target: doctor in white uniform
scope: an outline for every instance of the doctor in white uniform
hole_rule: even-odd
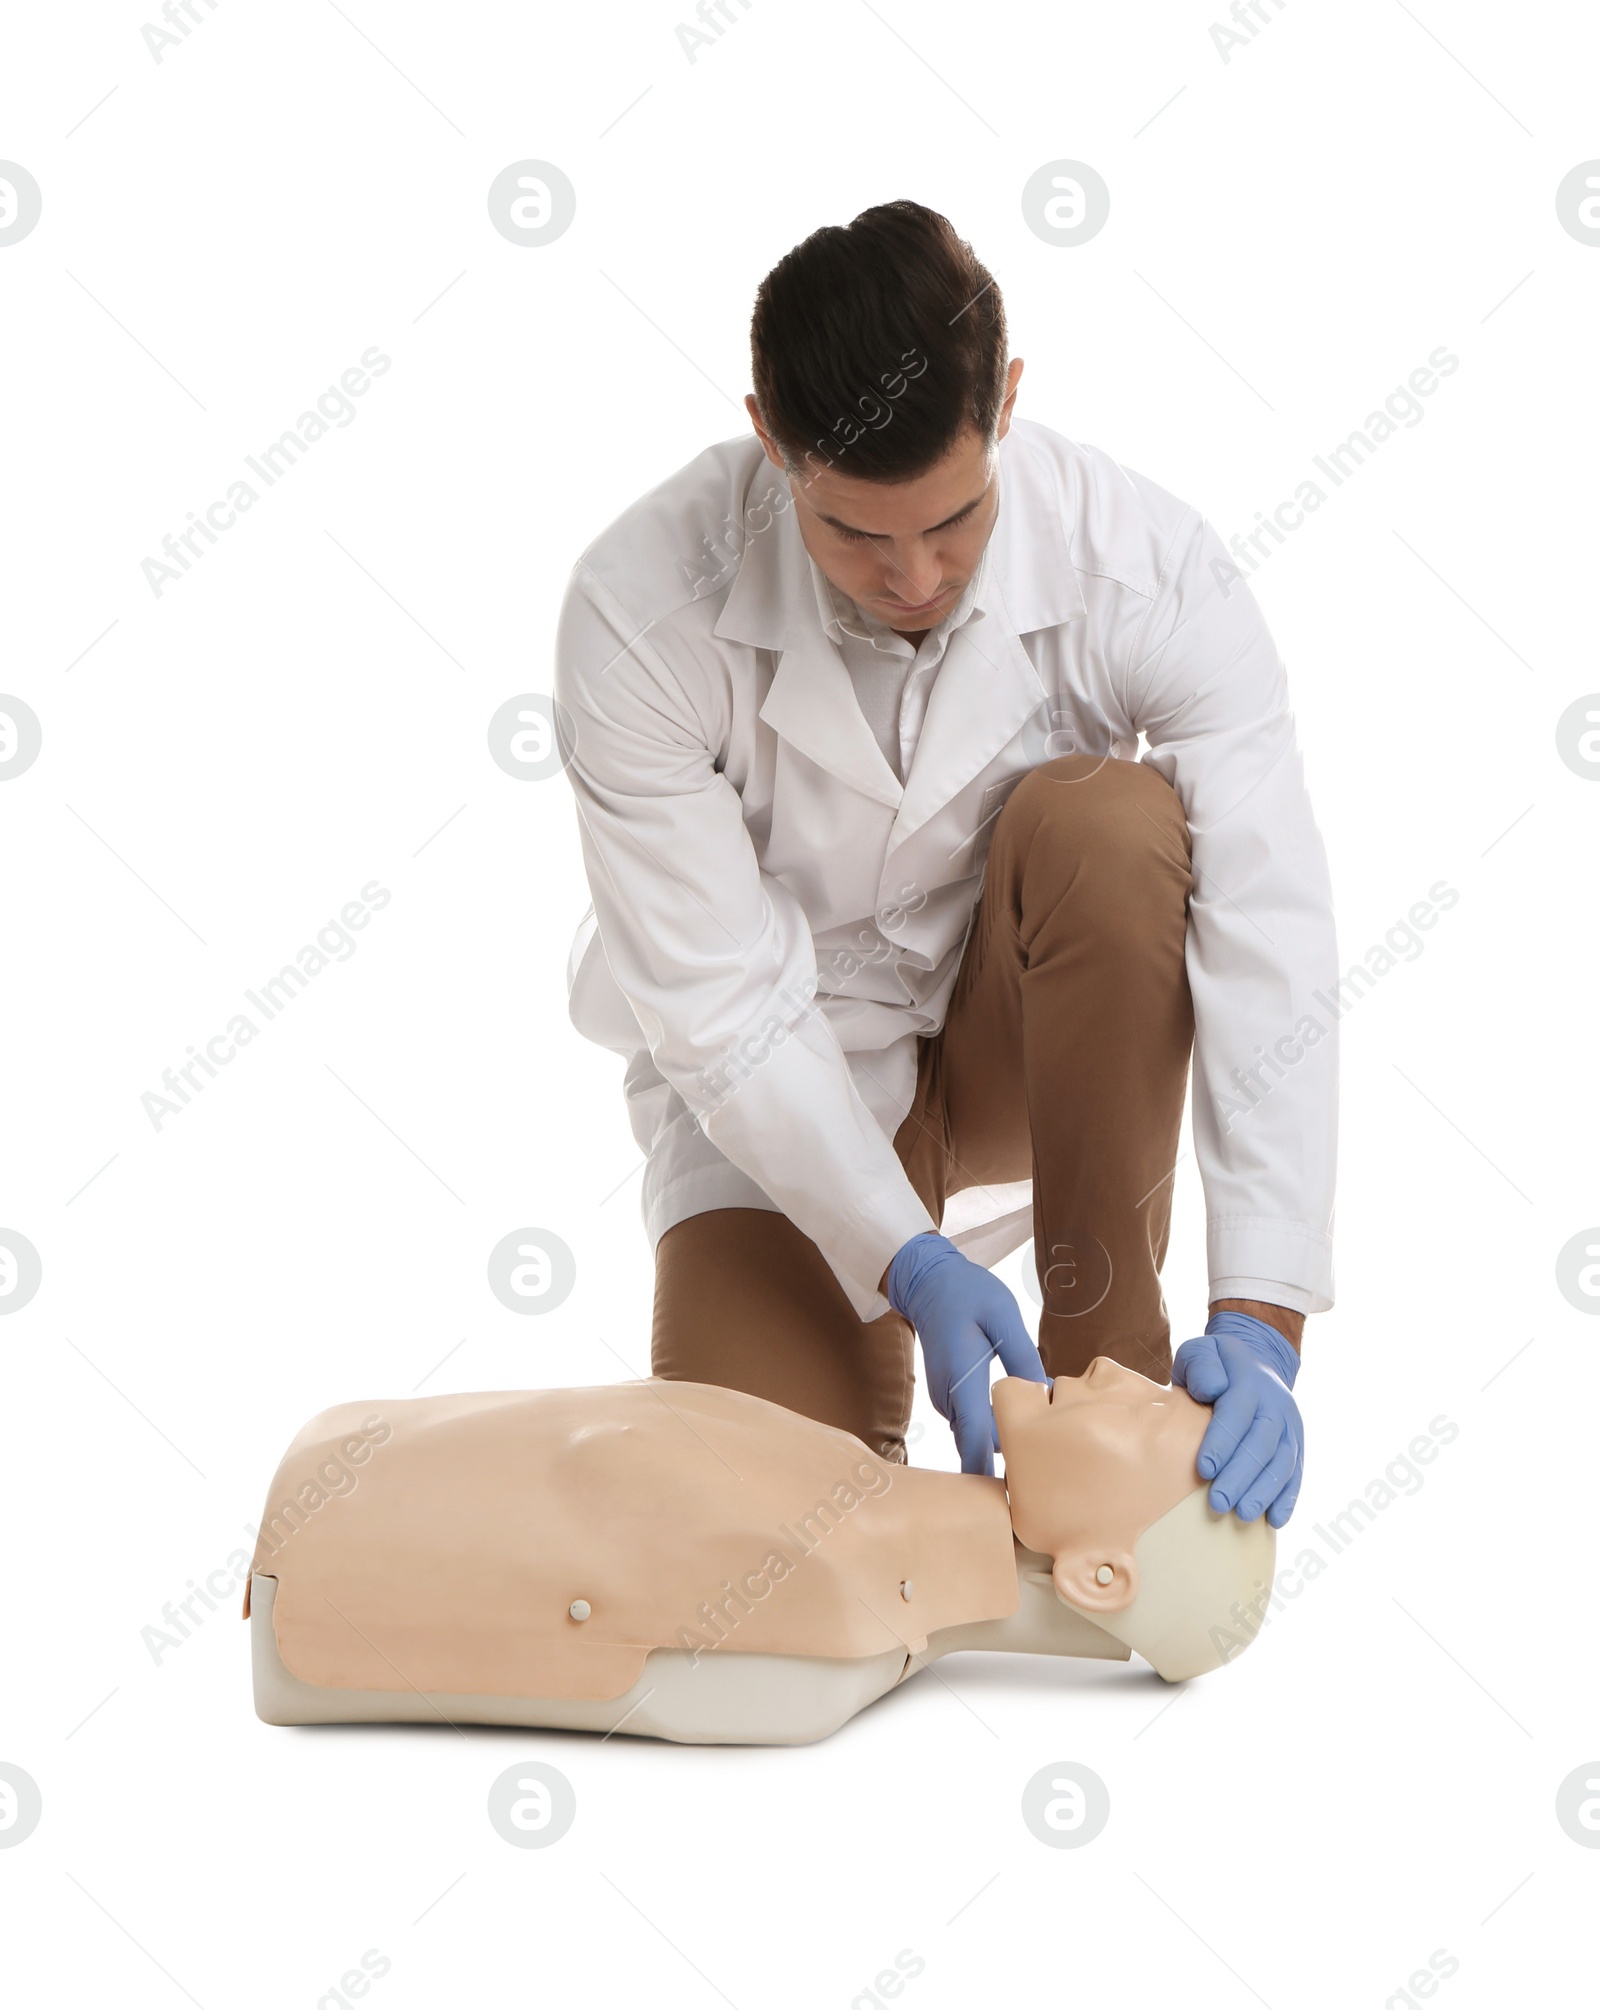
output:
[[[560,616],[555,680],[593,905],[573,948],[570,1005],[578,1030],[622,1054],[657,1270],[653,1372],[743,1388],[857,1432],[883,1456],[903,1459],[917,1341],[966,1471],[993,1471],[989,1365],[1043,1380],[1105,1353],[1214,1405],[1199,1465],[1218,1508],[1283,1524],[1298,1492],[1303,1442],[1293,1387],[1304,1315],[1330,1306],[1336,1102],[1335,1039],[1312,995],[1338,979],[1327,866],[1304,785],[1282,664],[1244,580],[1202,515],[1104,453],[1014,414],[1022,361],[1009,357],[1000,289],[943,216],[900,201],[812,234],[762,282],[752,322],[752,436],[713,445],[626,510],[577,560]],[[1173,1358],[1159,1278],[1191,1051],[1193,1138],[1207,1205],[1211,1319]],[[1031,1235],[1044,1299],[1037,1346],[991,1263]]]

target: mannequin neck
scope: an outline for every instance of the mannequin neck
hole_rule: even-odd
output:
[[[1057,1595],[1051,1573],[1052,1558],[1030,1549],[1014,1538],[1015,1560],[1018,1582],[1018,1607],[1005,1618],[948,1627],[931,1633],[924,1661],[955,1651],[991,1651],[1056,1655],[1069,1658],[1130,1659],[1130,1649],[1066,1603]]]

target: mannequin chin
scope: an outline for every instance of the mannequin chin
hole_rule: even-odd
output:
[[[1007,1378],[993,1388],[1006,1480],[887,1465],[855,1437],[742,1393],[702,1384],[648,1381],[590,1389],[505,1392],[349,1405],[314,1418],[286,1453],[268,1496],[248,1594],[257,1713],[267,1722],[483,1722],[649,1735],[685,1742],[800,1743],[822,1737],[939,1655],[973,1649],[1126,1660],[1135,1651],[1168,1680],[1183,1680],[1232,1660],[1254,1634],[1276,1554],[1272,1529],[1212,1512],[1194,1463],[1210,1410],[1105,1358],[1049,1386]]]

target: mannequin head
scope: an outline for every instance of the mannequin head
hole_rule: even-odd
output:
[[[992,1389],[1014,1532],[1023,1544],[1052,1558],[1052,1580],[1059,1597],[1144,1656],[1170,1680],[1218,1666],[1239,1645],[1240,1607],[1250,1607],[1274,1573],[1275,1536],[1263,1517],[1249,1525],[1210,1509],[1195,1461],[1211,1412],[1180,1388],[1157,1384],[1103,1356],[1078,1377],[1058,1377],[1049,1385],[1008,1377]]]
[[[1181,1389],[1159,1385],[1105,1357],[1097,1357],[1079,1377],[1060,1376],[1051,1385],[1010,1378],[996,1385],[994,1395],[1015,1532],[1027,1546],[1053,1556],[1056,1590],[1070,1602],[1096,1615],[1120,1612],[1132,1603],[1139,1590],[1135,1545],[1142,1532],[1201,1483],[1194,1462],[1210,1413]]]

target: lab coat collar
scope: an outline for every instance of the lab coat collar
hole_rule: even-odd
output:
[[[1086,609],[1058,496],[1042,464],[1015,427],[1002,443],[1000,505],[969,619],[951,635],[904,789],[889,766],[863,714],[843,659],[825,634],[806,552],[791,507],[748,535],[737,574],[713,630],[717,637],[781,652],[760,716],[790,745],[860,793],[897,812],[891,849],[929,818],[996,755],[1045,697],[1019,635],[1079,618]]]
[[[783,651],[759,716],[784,740],[827,771],[875,801],[897,811],[904,791],[885,757],[860,706],[844,658],[822,630],[813,599],[809,622],[797,622]]]

